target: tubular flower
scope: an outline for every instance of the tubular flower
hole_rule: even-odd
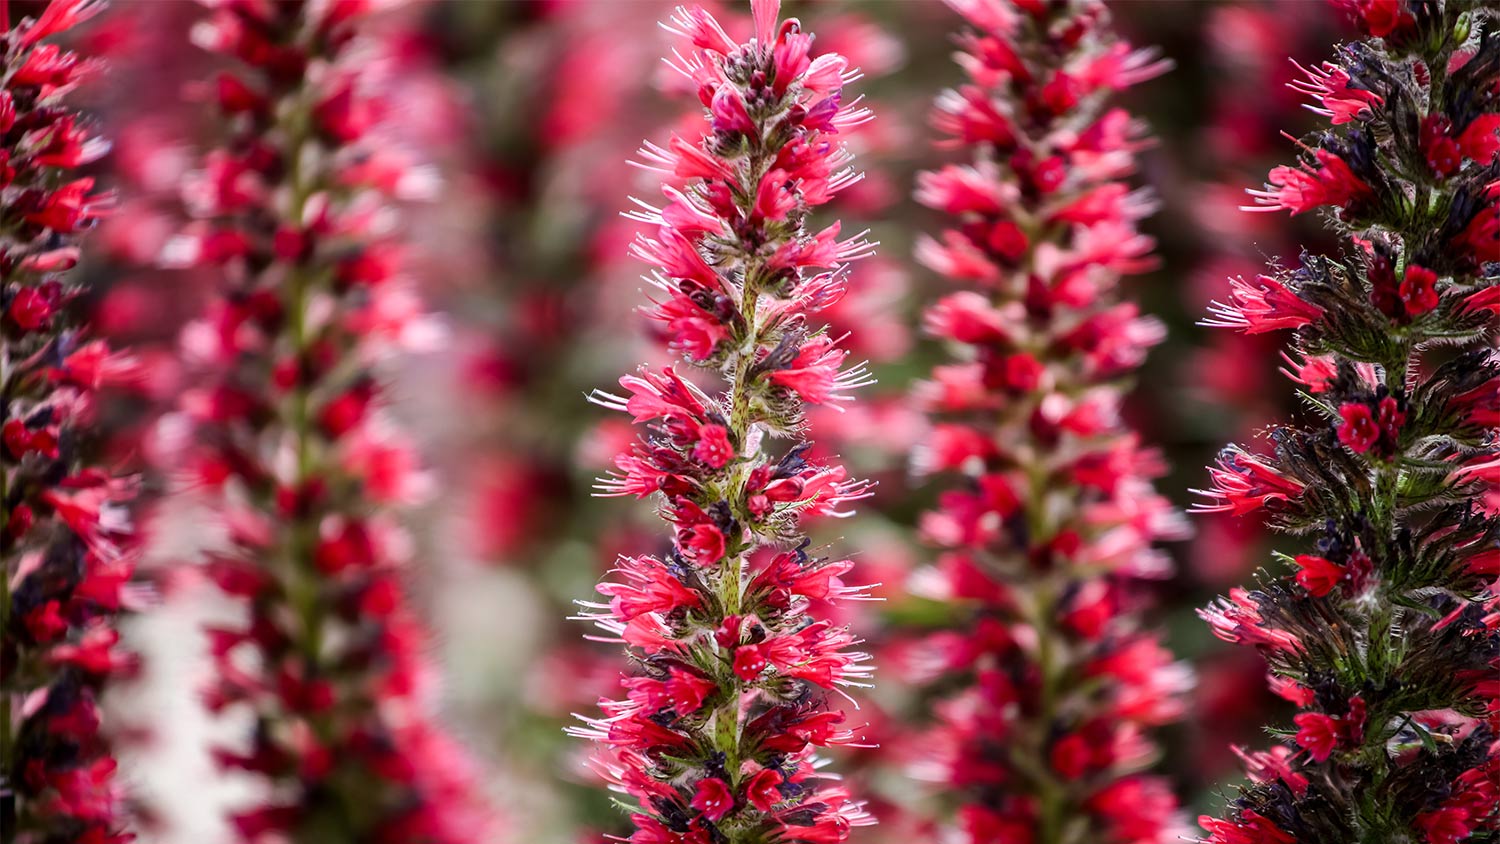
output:
[[[218,766],[262,781],[261,803],[233,808],[230,820],[241,841],[438,842],[494,840],[491,819],[471,783],[472,763],[433,722],[431,669],[425,664],[426,635],[402,593],[402,537],[381,491],[399,487],[411,461],[373,457],[397,447],[371,364],[414,330],[412,298],[401,273],[400,246],[390,240],[388,190],[406,183],[402,151],[380,135],[383,117],[375,23],[358,3],[272,4],[221,3],[193,30],[196,44],[241,63],[214,85],[225,138],[183,188],[195,220],[169,251],[217,275],[222,293],[206,317],[184,333],[184,351],[204,369],[204,380],[182,400],[196,433],[191,468],[225,527],[225,542],[205,559],[205,571],[227,596],[244,604],[244,620],[206,630],[217,673],[203,695],[210,711],[253,721],[253,732],[213,751]]]
[[[1298,270],[1262,278],[1259,294],[1235,294],[1235,305],[1220,308],[1220,322],[1247,332],[1293,329],[1289,370],[1309,410],[1303,424],[1272,429],[1270,450],[1258,457],[1232,446],[1220,458],[1203,512],[1259,513],[1270,528],[1311,538],[1253,590],[1237,589],[1201,613],[1221,639],[1255,647],[1269,665],[1271,690],[1299,707],[1283,743],[1268,752],[1238,751],[1251,777],[1222,817],[1201,817],[1206,843],[1412,841],[1436,844],[1491,840],[1500,829],[1500,683],[1500,617],[1494,613],[1500,522],[1494,509],[1500,477],[1484,470],[1500,458],[1500,321],[1493,310],[1471,306],[1500,290],[1493,248],[1468,236],[1491,213],[1488,197],[1500,165],[1494,140],[1474,137],[1500,125],[1500,14],[1461,2],[1360,2],[1350,5],[1370,38],[1347,45],[1298,89],[1318,94],[1333,127],[1302,141],[1318,160],[1360,162],[1361,201],[1326,219],[1348,245],[1339,258],[1303,254]]]
[[[819,772],[816,749],[858,740],[830,699],[864,683],[871,672],[851,633],[817,614],[836,600],[863,598],[863,591],[841,581],[851,564],[810,555],[798,524],[803,515],[837,514],[844,503],[863,497],[867,485],[847,480],[841,467],[810,461],[803,412],[806,404],[844,401],[866,378],[814,318],[844,294],[845,264],[871,251],[860,236],[841,237],[837,223],[815,233],[803,228],[810,211],[856,180],[837,136],[866,119],[865,110],[843,103],[842,84],[854,75],[838,54],[809,59],[812,37],[793,19],[778,22],[779,2],[754,0],[754,37],[739,44],[703,9],[680,9],[665,26],[688,43],[672,64],[695,87],[705,112],[700,135],[644,148],[641,163],[676,182],[664,189],[665,205],[631,215],[655,228],[640,235],[632,252],[650,265],[668,341],[698,371],[692,380],[669,366],[621,378],[622,395],[596,391],[593,401],[628,414],[648,431],[600,484],[602,493],[655,496],[674,540],[666,556],[623,557],[599,590],[608,603],[582,603],[598,626],[630,647],[637,671],[622,678],[625,697],[601,702],[603,712],[572,731],[601,745],[593,764],[620,791],[635,799],[632,841],[638,844],[710,844],[714,842],[840,842],[869,819],[838,781]]]
[[[101,731],[100,697],[111,679],[133,666],[133,658],[120,647],[114,618],[130,604],[137,545],[125,512],[134,484],[95,462],[97,404],[101,390],[133,378],[134,364],[91,337],[82,317],[89,292],[67,273],[79,259],[79,239],[105,212],[110,200],[76,171],[103,156],[109,146],[66,101],[93,63],[49,41],[98,13],[102,3],[57,0],[15,23],[0,8],[0,55],[6,81],[0,93],[0,186],[4,199],[0,245],[0,562],[0,838],[21,844],[74,840],[102,844],[130,841],[114,757]]]
[[[1133,49],[1112,34],[1104,4],[1090,0],[1053,4],[954,0],[967,25],[959,58],[970,84],[939,97],[935,125],[953,148],[968,148],[974,160],[919,175],[918,201],[952,217],[950,228],[918,245],[919,260],[965,288],[931,305],[924,326],[956,351],[964,363],[942,366],[916,393],[935,422],[916,468],[954,480],[920,524],[925,539],[943,549],[935,575],[918,579],[930,595],[951,602],[954,628],[935,633],[923,649],[943,687],[961,690],[940,702],[925,766],[960,802],[951,821],[968,842],[1169,842],[1184,828],[1167,782],[1144,772],[1156,756],[1146,731],[1179,716],[1189,675],[1141,628],[1129,596],[1131,582],[1165,575],[1168,563],[1153,543],[1181,536],[1185,523],[1151,487],[1163,466],[1120,418],[1121,384],[1162,336],[1161,326],[1118,298],[1120,277],[1149,267],[1153,242],[1135,229],[1154,204],[1149,196],[1127,187],[1143,127],[1107,103],[1107,95],[1165,71],[1151,51]]]

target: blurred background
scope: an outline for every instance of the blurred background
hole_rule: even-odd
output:
[[[631,195],[652,196],[651,176],[625,164],[643,139],[664,140],[676,124],[699,117],[660,63],[670,37],[656,26],[672,4],[651,0],[417,3],[394,14],[385,44],[397,73],[398,128],[441,184],[437,200],[408,216],[425,303],[436,315],[428,348],[395,373],[392,393],[420,451],[426,480],[411,491],[419,564],[410,579],[434,626],[450,724],[493,770],[492,789],[521,841],[592,841],[624,820],[580,764],[588,748],[561,729],[613,687],[621,662],[616,647],[585,641],[586,624],[566,619],[619,552],[653,552],[663,541],[646,502],[590,497],[592,480],[633,432],[582,396],[661,352],[635,308],[643,302],[638,266],[625,253],[637,225],[621,217]],[[1247,440],[1290,411],[1273,343],[1195,325],[1229,278],[1317,244],[1316,225],[1235,210],[1262,178],[1313,120],[1284,84],[1346,34],[1339,10],[1319,0],[1221,2],[1113,2],[1118,27],[1137,45],[1159,45],[1177,69],[1135,91],[1122,103],[1151,123],[1158,143],[1143,153],[1140,181],[1156,191],[1162,208],[1144,227],[1158,239],[1161,269],[1129,281],[1130,293],[1172,329],[1150,358],[1130,408],[1136,425],[1168,454],[1173,471],[1160,488],[1185,508],[1215,451],[1230,439]],[[896,666],[905,629],[934,610],[908,598],[904,582],[930,555],[912,540],[914,519],[935,494],[908,481],[907,454],[922,428],[904,393],[942,355],[915,331],[918,311],[941,287],[910,258],[913,236],[936,222],[910,200],[914,172],[942,160],[924,123],[934,95],[959,78],[950,56],[956,17],[938,0],[802,0],[786,4],[818,37],[815,50],[839,50],[866,73],[856,85],[878,117],[852,144],[868,177],[836,203],[846,226],[872,228],[880,256],[856,267],[852,292],[831,318],[880,379],[848,412],[815,418],[819,449],[842,454],[854,473],[880,482],[857,518],[819,527],[819,541],[837,540],[858,560],[857,582],[880,582],[884,603],[862,605],[855,628]],[[160,267],[172,237],[173,202],[209,113],[200,87],[212,69],[187,36],[202,8],[187,2],[122,2],[84,35],[111,66],[91,106],[116,144],[100,175],[121,193],[121,209],[94,239],[103,329],[152,360],[153,378],[109,420],[121,458],[149,456],[160,433],[151,423],[177,392],[176,334],[212,291],[213,280]],[[197,522],[160,477],[146,521],[161,610],[135,620],[127,635],[144,656],[141,676],[110,701],[123,728],[131,788],[154,825],[150,840],[202,844],[227,840],[217,810],[237,786],[213,773],[195,692],[206,666],[199,623],[223,610],[185,562]],[[1257,527],[1226,517],[1195,517],[1196,537],[1172,548],[1179,575],[1159,585],[1153,617],[1200,676],[1187,720],[1166,734],[1164,772],[1175,778],[1192,815],[1217,803],[1224,785],[1238,778],[1229,744],[1260,742],[1259,725],[1281,717],[1254,653],[1217,642],[1193,612],[1267,559]],[[842,761],[885,824],[857,835],[861,842],[902,838],[904,686],[892,667],[862,713],[889,742],[885,753],[855,752]],[[714,8],[733,21],[742,8]]]

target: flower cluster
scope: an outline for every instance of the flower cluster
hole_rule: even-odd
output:
[[[1495,352],[1500,299],[1500,15],[1467,2],[1357,2],[1350,4],[1368,38],[1347,45],[1298,84],[1332,126],[1303,140],[1304,160],[1272,171],[1266,190],[1253,192],[1260,206],[1300,213],[1320,208],[1349,247],[1341,256],[1302,255],[1298,267],[1239,281],[1214,321],[1250,333],[1289,329],[1295,333],[1287,368],[1308,408],[1307,424],[1273,428],[1264,453],[1236,447],[1222,453],[1202,510],[1260,514],[1271,528],[1310,538],[1302,554],[1278,556],[1286,568],[1253,590],[1237,589],[1202,612],[1220,638],[1256,647],[1269,664],[1271,689],[1300,708],[1286,743],[1267,751],[1241,751],[1251,780],[1222,817],[1200,819],[1214,844],[1404,840],[1441,844],[1491,839],[1500,827],[1500,759],[1495,738],[1500,716],[1500,603],[1493,588],[1500,571],[1500,471],[1500,357]]]
[[[841,239],[837,223],[812,234],[805,226],[811,210],[857,179],[836,136],[867,119],[866,111],[843,103],[842,88],[854,75],[839,55],[810,56],[811,37],[794,18],[778,23],[778,0],[753,0],[754,37],[739,44],[705,10],[681,8],[666,26],[691,44],[672,66],[690,81],[707,113],[701,136],[643,148],[643,164],[668,178],[661,207],[645,204],[633,218],[655,228],[639,237],[632,252],[655,269],[649,278],[659,292],[651,316],[663,325],[669,342],[704,379],[719,379],[717,396],[670,367],[645,370],[620,380],[627,395],[595,393],[595,402],[628,413],[648,431],[601,484],[606,495],[660,496],[660,514],[673,528],[672,550],[662,556],[624,557],[600,590],[609,603],[586,604],[599,627],[628,644],[637,670],[622,679],[625,699],[602,702],[604,714],[574,732],[602,744],[595,763],[619,791],[634,797],[635,844],[710,844],[714,842],[840,842],[867,817],[840,784],[818,770],[815,749],[858,740],[828,699],[842,687],[861,685],[870,670],[849,632],[818,616],[817,607],[863,594],[842,581],[852,563],[815,557],[799,534],[802,516],[833,513],[866,491],[835,465],[817,465],[806,458],[803,407],[847,400],[846,391],[867,381],[813,316],[845,294],[845,263],[871,251],[860,236]]]
[[[92,17],[103,5],[85,0],[57,0],[13,25],[0,9],[0,51],[5,83],[0,93],[0,228],[0,512],[0,824],[7,842],[75,841],[96,844],[129,841],[114,759],[101,732],[98,698],[109,679],[132,666],[132,658],[120,649],[114,619],[130,601],[136,547],[125,513],[133,485],[97,463],[93,428],[100,390],[133,378],[134,364],[91,335],[81,318],[89,292],[67,273],[80,260],[79,237],[104,214],[110,201],[80,169],[99,159],[110,147],[66,101],[93,63],[48,40]]]
[[[1133,584],[1165,575],[1168,563],[1153,542],[1182,535],[1183,521],[1151,487],[1162,463],[1119,418],[1125,382],[1164,329],[1118,295],[1121,276],[1150,268],[1153,244],[1135,225],[1154,208],[1150,197],[1127,186],[1143,130],[1125,111],[1107,106],[1110,94],[1163,72],[1166,64],[1116,38],[1101,2],[1036,3],[995,0],[952,0],[967,24],[958,58],[969,82],[939,97],[933,121],[949,147],[967,152],[970,160],[919,175],[917,199],[954,219],[940,237],[919,240],[918,259],[963,289],[946,294],[927,310],[924,327],[959,356],[918,387],[917,398],[935,421],[916,458],[918,471],[956,479],[920,524],[924,540],[943,548],[936,571],[915,581],[921,594],[951,603],[950,627],[933,635],[918,660],[920,672],[941,677],[937,714],[927,775],[943,782],[963,838],[976,844],[1056,844],[1064,841],[1167,842],[1179,833],[1175,799],[1164,781],[1141,772],[1155,757],[1146,730],[1176,718],[1188,677],[1151,634],[1140,631]]]
[[[413,456],[392,430],[372,366],[394,349],[420,341],[426,330],[402,269],[403,245],[393,239],[392,198],[413,198],[425,182],[399,146],[381,133],[388,118],[375,23],[362,3],[273,4],[222,2],[192,32],[197,45],[239,64],[205,87],[214,94],[225,137],[184,185],[184,202],[195,220],[167,249],[169,260],[213,271],[220,280],[220,297],[207,316],[184,332],[184,353],[206,370],[204,385],[185,394],[182,409],[193,425],[192,481],[208,492],[226,533],[224,544],[207,555],[204,570],[243,610],[242,619],[207,629],[216,674],[204,697],[208,708],[254,724],[242,743],[214,749],[218,765],[259,779],[265,796],[230,817],[241,841],[433,842],[491,840],[490,817],[474,790],[471,766],[460,747],[433,724],[424,631],[406,601],[400,570],[406,544],[391,511],[419,491]]]

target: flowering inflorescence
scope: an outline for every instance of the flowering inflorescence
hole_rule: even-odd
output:
[[[183,335],[186,353],[205,366],[208,383],[183,397],[195,434],[194,480],[209,492],[227,534],[225,546],[209,554],[204,569],[222,591],[243,606],[244,618],[207,630],[216,674],[204,697],[211,711],[250,717],[253,727],[241,744],[214,749],[220,768],[254,775],[264,787],[261,803],[236,810],[231,819],[241,841],[424,842],[492,840],[488,814],[473,790],[466,756],[430,719],[431,676],[424,662],[425,633],[406,601],[399,568],[406,542],[389,511],[417,492],[413,457],[391,430],[372,365],[423,332],[402,270],[402,245],[393,240],[390,197],[405,198],[423,183],[397,145],[380,134],[386,115],[378,40],[362,2],[288,3],[223,2],[192,32],[196,44],[241,64],[206,87],[215,95],[226,138],[184,185],[185,204],[196,220],[167,250],[169,261],[199,265],[220,278],[221,299]]]
[[[858,740],[828,699],[843,686],[860,686],[870,671],[849,632],[817,617],[817,607],[863,594],[840,580],[852,563],[815,557],[800,534],[800,518],[833,513],[866,491],[835,465],[816,465],[805,458],[803,405],[837,402],[866,380],[860,368],[844,368],[845,351],[812,318],[844,294],[845,264],[871,251],[860,235],[840,240],[837,223],[812,234],[805,227],[809,212],[857,179],[835,136],[867,119],[865,110],[843,103],[842,87],[855,76],[839,55],[808,56],[812,38],[794,18],[778,23],[779,1],[753,0],[754,38],[738,44],[702,9],[680,9],[665,27],[691,43],[671,64],[693,83],[709,117],[701,137],[645,146],[642,164],[670,180],[661,208],[644,203],[634,218],[655,228],[632,251],[655,269],[649,278],[660,293],[650,313],[688,363],[723,385],[716,396],[667,366],[620,379],[628,396],[595,393],[595,402],[628,413],[648,431],[600,487],[608,495],[660,496],[660,515],[673,526],[673,547],[664,557],[623,557],[599,590],[610,602],[586,605],[601,628],[629,645],[636,670],[621,680],[627,694],[574,732],[602,743],[596,764],[618,791],[631,795],[636,844],[710,844],[714,842],[841,842],[866,817],[844,788],[818,770],[814,749]]]
[[[99,844],[128,840],[115,762],[101,733],[98,698],[109,678],[132,666],[131,657],[120,649],[114,619],[129,599],[136,546],[124,513],[133,485],[93,461],[92,429],[100,389],[133,376],[133,363],[90,336],[83,318],[88,291],[67,273],[79,260],[79,237],[106,211],[110,198],[96,190],[93,179],[76,173],[109,149],[65,99],[92,69],[92,62],[47,40],[97,14],[102,3],[60,0],[14,24],[0,4],[0,50],[5,82],[0,97],[0,329],[0,619],[0,838],[7,842],[85,842]]]
[[[1135,228],[1155,203],[1127,185],[1143,130],[1125,111],[1107,106],[1111,94],[1166,70],[1150,51],[1135,50],[1112,34],[1104,4],[952,0],[969,27],[958,43],[968,83],[939,97],[933,121],[948,146],[973,158],[919,176],[917,200],[955,219],[940,237],[919,240],[918,259],[964,289],[945,295],[926,311],[925,328],[957,351],[960,360],[940,366],[916,394],[935,424],[916,458],[918,471],[962,478],[920,523],[924,539],[944,549],[935,572],[914,582],[923,594],[952,603],[953,626],[932,636],[917,671],[937,674],[952,693],[940,693],[927,775],[943,782],[965,840],[985,843],[1170,842],[1178,832],[1176,801],[1164,781],[1142,773],[1155,754],[1145,730],[1176,718],[1188,677],[1134,615],[1133,583],[1165,575],[1167,563],[1153,542],[1181,535],[1183,521],[1151,487],[1162,463],[1119,418],[1125,381],[1163,334],[1161,325],[1118,296],[1120,278],[1150,268],[1153,242]]]
[[[1204,510],[1260,514],[1274,529],[1309,537],[1312,544],[1252,590],[1236,589],[1202,613],[1222,639],[1256,647],[1269,663],[1271,689],[1300,708],[1286,742],[1267,751],[1242,751],[1252,783],[1233,799],[1225,818],[1203,817],[1208,841],[1224,844],[1373,841],[1490,841],[1500,828],[1500,757],[1495,740],[1500,708],[1500,605],[1493,585],[1500,573],[1500,359],[1495,350],[1500,320],[1500,15],[1475,3],[1359,0],[1351,5],[1368,38],[1344,46],[1299,84],[1332,126],[1303,140],[1304,161],[1272,170],[1266,190],[1253,192],[1259,207],[1299,213],[1324,208],[1329,225],[1350,244],[1341,256],[1302,255],[1296,270],[1276,269],[1252,281],[1239,280],[1213,321],[1249,332],[1296,331],[1286,373],[1297,382],[1310,415],[1307,425],[1273,427],[1264,453],[1232,446],[1220,458]]]

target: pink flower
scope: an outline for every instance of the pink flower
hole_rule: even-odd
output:
[[[1250,334],[1288,328],[1296,328],[1313,323],[1322,317],[1323,311],[1321,307],[1305,301],[1279,280],[1262,274],[1257,277],[1253,285],[1242,278],[1231,279],[1231,295],[1229,304],[1215,303],[1211,310],[1215,317],[1207,325],[1233,327]]]
[[[1324,62],[1317,66],[1309,67],[1297,66],[1307,78],[1289,84],[1293,89],[1310,95],[1320,103],[1322,108],[1313,110],[1330,118],[1334,126],[1347,123],[1372,115],[1371,107],[1383,105],[1384,99],[1373,92],[1352,86],[1353,80],[1344,69],[1330,62]]]
[[[716,91],[710,108],[714,118],[714,129],[719,132],[745,134],[756,132],[757,128],[750,118],[743,97],[733,86],[723,85]]]
[[[1318,166],[1303,164],[1298,167],[1280,166],[1272,170],[1269,176],[1267,189],[1249,191],[1259,205],[1251,210],[1269,211],[1287,209],[1295,215],[1323,206],[1332,206],[1347,209],[1372,198],[1374,194],[1371,187],[1355,175],[1346,162],[1333,153],[1318,148],[1314,154]]]
[[[922,172],[918,175],[915,199],[924,205],[951,215],[959,215],[971,213],[990,216],[1002,214],[1007,203],[1013,199],[1004,184],[997,179],[998,172],[994,167],[981,164],[973,166],[949,166],[937,171]]]

